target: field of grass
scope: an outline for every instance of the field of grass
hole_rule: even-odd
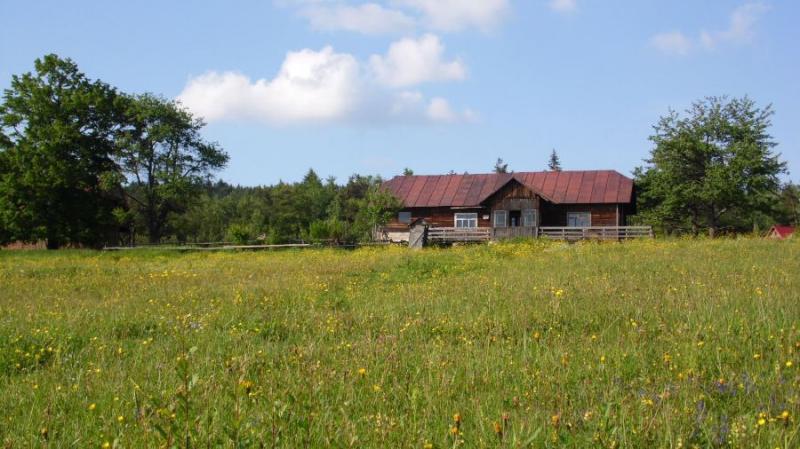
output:
[[[0,252],[0,446],[8,448],[39,447],[356,447],[360,448],[543,447],[678,447],[800,448],[800,242],[743,240],[686,240],[577,245],[525,243],[412,251],[402,248],[221,253],[116,252]]]

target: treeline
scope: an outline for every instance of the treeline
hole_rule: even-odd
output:
[[[313,170],[309,170],[301,182],[291,183],[281,182],[275,185],[252,187],[233,186],[221,181],[206,184],[185,213],[172,217],[169,230],[170,238],[178,242],[228,242],[244,244],[253,243],[271,244],[305,242],[322,242],[334,244],[352,243],[371,239],[376,226],[386,222],[395,212],[398,205],[395,199],[378,190],[381,181],[379,177],[353,175],[343,185],[337,184],[333,177],[323,181]]]

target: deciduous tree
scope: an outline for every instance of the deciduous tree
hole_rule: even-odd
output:
[[[769,213],[773,208],[779,185],[778,175],[785,172],[785,163],[772,151],[776,144],[768,133],[773,113],[771,106],[760,108],[749,98],[710,97],[692,104],[684,117],[673,111],[659,120],[650,139],[655,144],[646,166],[637,169],[635,175],[639,190],[639,209],[644,218],[669,230],[690,227],[695,234],[704,227],[712,237],[723,225],[737,229],[752,228],[754,213]]]
[[[0,229],[0,238],[4,240],[38,241],[45,240],[48,248],[57,248],[64,244],[73,244],[95,246],[110,240],[116,232],[116,222],[113,211],[122,204],[118,186],[113,181],[117,166],[114,160],[116,134],[120,127],[120,94],[107,84],[87,78],[73,61],[51,54],[35,61],[35,71],[12,77],[11,87],[5,90],[0,108]]]

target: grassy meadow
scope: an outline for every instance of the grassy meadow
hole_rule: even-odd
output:
[[[733,240],[658,240],[612,244],[515,243],[412,251],[405,248],[218,253],[171,253],[149,250],[118,252],[0,252],[0,448],[281,447],[434,448],[533,447],[800,448],[800,241]]]

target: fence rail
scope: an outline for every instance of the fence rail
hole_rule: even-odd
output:
[[[539,234],[540,237],[558,240],[573,240],[596,239],[622,240],[640,238],[653,238],[652,226],[615,226],[613,227],[539,227]]]
[[[519,238],[533,238],[538,236],[537,227],[533,226],[518,226],[516,227],[493,228],[493,238],[497,240]]]
[[[648,226],[619,226],[597,227],[522,227],[494,228],[485,227],[471,228],[436,227],[430,227],[427,231],[427,241],[434,243],[463,242],[478,242],[519,237],[536,237],[570,241],[594,239],[603,240],[623,240],[639,238],[653,238],[652,228]]]
[[[486,227],[472,228],[437,227],[430,227],[427,234],[428,241],[435,242],[477,242],[490,240],[492,236],[491,228]]]

